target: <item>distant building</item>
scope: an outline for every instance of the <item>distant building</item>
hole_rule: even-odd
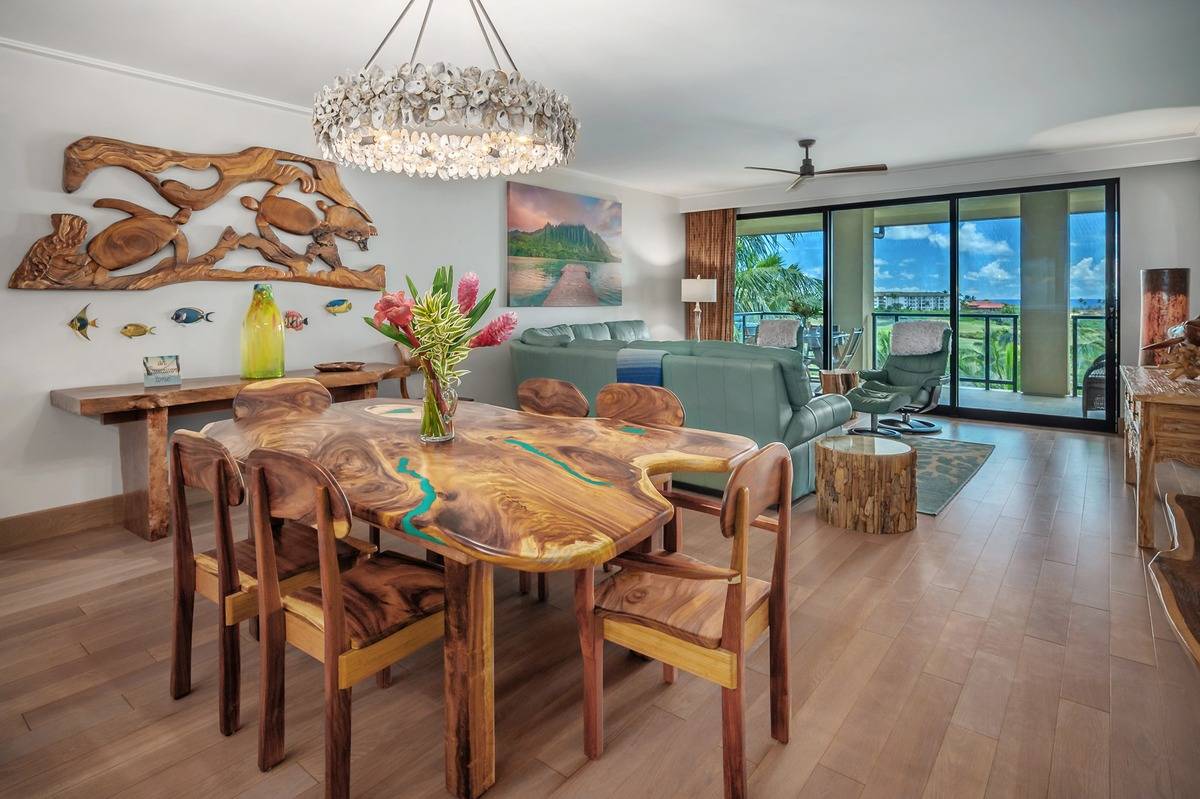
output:
[[[896,310],[933,312],[940,311],[949,311],[951,307],[949,291],[933,292],[911,291],[906,292],[898,291],[883,291],[874,293],[874,309],[879,310]]]
[[[1001,310],[1005,307],[1004,303],[987,300],[969,300],[963,304],[968,308],[979,311],[996,311]]]

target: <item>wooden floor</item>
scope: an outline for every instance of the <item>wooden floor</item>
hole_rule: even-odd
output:
[[[762,647],[749,659],[747,722],[752,794],[759,797],[1200,797],[1200,678],[1148,597],[1142,556],[1134,545],[1132,495],[1123,483],[1117,438],[961,422],[949,426],[949,436],[996,444],[994,456],[946,511],[904,536],[881,539],[821,526],[807,498],[792,517],[792,742],[781,746],[769,738],[767,660]],[[116,528],[52,540],[0,557],[0,797],[320,797],[322,682],[318,666],[293,650],[287,662],[287,759],[268,775],[255,765],[256,648],[244,634],[242,730],[226,739],[216,731],[216,608],[198,599],[193,695],[177,702],[168,697],[170,542],[145,543]],[[721,794],[719,689],[682,673],[674,686],[662,685],[659,668],[610,645],[606,654],[607,754],[594,763],[582,756],[580,662],[567,575],[553,576],[551,605],[517,595],[515,574],[502,570],[496,579],[498,776],[492,797],[713,797]],[[353,793],[369,797],[444,797],[440,652],[433,646],[406,662],[387,691],[369,681],[354,689]],[[710,518],[687,514],[687,550],[720,564],[728,551]],[[1168,466],[1159,469],[1162,486],[1200,491],[1198,474]],[[771,541],[764,532],[752,548],[752,570],[766,577]],[[202,525],[197,544],[210,545],[211,533]]]

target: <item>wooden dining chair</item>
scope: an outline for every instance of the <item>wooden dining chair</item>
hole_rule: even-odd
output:
[[[635,425],[640,424],[679,427],[684,425],[685,416],[682,404],[675,393],[665,387],[626,383],[612,383],[603,387],[596,397],[596,415],[602,417],[616,419]],[[682,527],[680,514],[676,513],[663,529],[664,550],[678,552],[682,546]],[[670,492],[672,486],[671,475],[655,475],[651,480],[663,494]]]
[[[588,400],[574,384],[564,380],[549,378],[531,378],[522,381],[517,390],[518,407],[523,411],[544,415],[573,418],[583,418],[588,416],[590,409]]]
[[[574,384],[564,380],[549,378],[530,378],[525,380],[518,386],[517,393],[518,405],[521,411],[549,416],[572,418],[586,418],[590,411],[589,401]],[[548,598],[547,574],[537,573],[538,601],[545,602]],[[521,571],[518,574],[520,594],[529,594],[531,572]]]
[[[233,458],[221,443],[198,433],[179,429],[170,441],[171,511],[174,526],[173,561],[174,580],[172,646],[171,695],[175,700],[190,694],[194,597],[197,592],[218,605],[219,727],[223,735],[232,735],[239,726],[240,682],[239,622],[257,619],[257,569],[254,544],[250,539],[234,541],[229,506],[241,506],[245,495],[242,477]],[[282,593],[289,593],[318,580],[318,551],[312,538],[299,524],[276,524],[271,531],[279,557],[279,577]],[[186,489],[202,489],[212,496],[216,548],[200,553],[194,552]],[[374,550],[368,543],[351,538],[339,543],[338,558],[347,567],[366,557]]]
[[[733,543],[729,568],[719,568],[675,552],[625,553],[614,560],[622,570],[598,586],[593,583],[594,569],[576,571],[576,609],[584,663],[584,724],[586,756],[595,760],[603,753],[603,641],[608,640],[721,685],[725,796],[738,798],[746,796],[744,725],[744,655],[764,633],[769,633],[771,735],[783,744],[788,742],[790,710],[788,671],[787,565],[792,469],[789,451],[780,443],[769,444],[735,467],[725,490],[720,517],[720,532]],[[779,506],[779,519],[771,581],[766,582],[748,576],[748,538],[752,520],[774,504]]]
[[[351,686],[443,636],[444,624],[444,573],[441,567],[394,552],[383,552],[350,569],[339,571],[336,546],[348,535],[352,522],[348,501],[334,477],[319,464],[300,455],[272,449],[257,449],[246,459],[251,525],[257,546],[259,582],[260,651],[259,768],[266,772],[284,757],[284,660],[287,643],[323,663],[325,704],[325,797],[350,796]],[[287,595],[281,593],[280,563],[270,526],[271,518],[315,520],[314,540],[319,552],[320,582]]]

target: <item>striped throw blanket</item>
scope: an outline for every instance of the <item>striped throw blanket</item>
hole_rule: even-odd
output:
[[[617,351],[616,370],[616,378],[618,382],[658,386],[663,385],[662,364],[662,358],[668,354],[665,350],[642,349],[625,347]]]

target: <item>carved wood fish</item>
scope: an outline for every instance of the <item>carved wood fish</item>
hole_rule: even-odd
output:
[[[352,309],[352,303],[346,299],[334,299],[325,304],[324,309],[331,314],[337,315],[346,313]]]
[[[294,310],[289,310],[284,313],[283,320],[286,328],[297,331],[301,331],[310,321],[299,312]]]
[[[206,321],[211,322],[213,312],[205,312],[199,309],[191,307],[183,307],[175,310],[171,317],[172,321],[181,324],[191,324],[200,321]]]

